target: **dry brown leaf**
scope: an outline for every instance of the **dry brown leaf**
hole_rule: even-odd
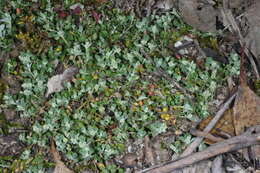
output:
[[[249,87],[245,85],[241,85],[239,88],[238,95],[237,95],[233,109],[232,108],[233,111],[229,110],[225,112],[223,116],[214,127],[210,132],[212,135],[220,137],[228,137],[222,135],[227,134],[231,136],[239,135],[245,131],[248,128],[255,125],[260,125],[260,99]],[[213,116],[209,116],[200,122],[198,129],[203,130],[211,120],[212,120]],[[205,139],[205,143],[209,144],[213,144],[214,142],[208,139]]]
[[[67,168],[65,164],[61,161],[61,158],[57,150],[56,149],[53,139],[51,142],[51,147],[50,152],[52,153],[54,161],[55,161],[56,165],[53,173],[74,173],[74,172]]]
[[[222,118],[221,118],[210,132],[210,134],[215,135],[213,136],[227,138],[227,135],[234,136],[235,134],[235,132],[232,120],[232,110],[227,110],[224,114]],[[213,116],[209,116],[207,117],[201,121],[198,127],[199,130],[203,131],[204,129],[213,118]],[[216,142],[206,139],[203,141],[208,144],[212,144]]]
[[[242,133],[248,128],[255,125],[260,125],[260,98],[247,86],[243,86],[242,84],[239,88],[239,91],[235,101],[235,104],[233,108],[233,121],[235,129],[235,133],[236,135],[240,135]]]
[[[232,109],[234,111],[226,112],[222,118],[215,126],[211,132],[212,135],[216,135],[221,136],[215,131],[218,128],[223,130],[220,132],[227,132],[233,136],[235,135],[239,135],[246,131],[247,128],[257,125],[260,125],[260,98],[247,86],[245,69],[244,68],[244,62],[245,54],[244,49],[246,48],[243,48],[243,49],[240,60],[240,84],[235,101],[235,103]],[[209,117],[204,120],[200,123],[199,128],[203,130],[207,124],[211,121],[212,117]],[[233,122],[233,126],[232,128],[232,124]]]
[[[46,93],[45,96],[46,97],[48,97],[50,94],[61,91],[64,87],[63,86],[64,82],[66,82],[72,80],[73,76],[77,74],[78,72],[78,68],[74,67],[70,67],[67,69],[61,74],[56,75],[52,77],[48,80],[47,87],[48,88]]]
[[[243,49],[240,59],[240,84],[233,109],[233,124],[235,129],[235,133],[236,135],[240,135],[241,133],[245,132],[246,129],[252,126],[259,125],[260,125],[260,98],[247,86],[245,69],[244,65],[245,53]]]

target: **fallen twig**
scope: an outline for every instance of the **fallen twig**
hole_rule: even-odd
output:
[[[167,173],[190,165],[200,161],[225,153],[238,150],[244,148],[248,147],[252,145],[259,145],[260,143],[260,138],[259,140],[260,133],[252,134],[251,134],[246,133],[239,136],[234,137],[218,143],[214,144],[206,149],[200,152],[199,152],[182,157],[176,160],[167,162],[147,169],[141,171],[138,173]]]
[[[209,133],[213,128],[218,121],[222,116],[224,113],[229,107],[229,106],[236,96],[237,94],[237,90],[222,106],[218,112],[217,112],[215,116],[211,121],[206,127],[203,131],[205,133]],[[186,156],[192,153],[197,147],[201,142],[203,139],[203,137],[197,137],[189,146],[183,153],[181,156]]]
[[[209,133],[206,133],[202,131],[195,129],[191,129],[190,132],[192,135],[199,137],[203,137],[215,142],[219,142],[225,140],[225,139],[220,137],[216,137]]]

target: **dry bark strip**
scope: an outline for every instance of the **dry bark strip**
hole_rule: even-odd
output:
[[[237,92],[235,92],[224,104],[216,114],[215,116],[203,131],[205,133],[209,133],[211,131],[218,121],[222,116],[224,113],[229,107],[229,106],[236,96],[237,94]],[[183,153],[181,156],[182,157],[186,156],[192,153],[202,141],[203,139],[203,137],[197,137],[189,146]]]
[[[138,173],[167,173],[190,165],[203,160],[225,153],[238,150],[244,148],[254,145],[260,145],[260,133],[253,134],[249,135],[247,132],[242,135],[233,137],[222,142],[217,143],[200,152],[199,152],[182,157],[176,160],[167,162],[147,169],[141,171]]]

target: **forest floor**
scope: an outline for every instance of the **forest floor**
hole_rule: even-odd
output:
[[[25,0],[7,1],[0,1],[0,169],[4,172],[64,172],[68,171],[81,172],[133,172],[177,158],[197,138],[189,132],[191,128],[203,130],[213,116],[239,86],[240,58],[247,49],[240,46],[241,38],[227,26],[228,21],[215,21],[221,13],[216,11],[218,4],[209,4],[195,7],[183,0],[178,4],[174,1],[145,1],[126,1],[90,0],[92,1],[76,0],[59,1],[37,0],[23,1]],[[257,31],[258,25],[249,25],[260,19],[251,14],[257,15],[250,4],[243,3],[233,7],[232,12],[237,16],[243,13],[249,23],[244,24],[241,16],[236,18],[246,45],[252,42],[253,47],[249,49],[255,60],[255,69],[251,61],[245,61],[247,83],[256,95],[260,95],[260,83],[258,71],[260,64]],[[244,171],[256,169],[255,165],[238,152],[222,156],[228,161],[223,167],[226,171],[234,169]],[[228,122],[224,125],[219,123],[215,129],[215,136],[219,129],[232,136],[238,135],[237,131],[250,126],[259,125],[258,117],[254,117],[253,112],[251,119],[234,127],[234,122],[226,117],[220,122]],[[202,170],[211,169],[213,160],[206,160],[194,169]],[[204,141],[198,147],[198,151],[205,149],[212,142]],[[260,112],[256,105],[252,104],[256,115]]]

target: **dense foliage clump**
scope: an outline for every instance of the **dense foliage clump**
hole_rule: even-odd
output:
[[[230,64],[223,66],[209,58],[205,62],[203,69],[188,57],[175,58],[168,47],[180,39],[183,34],[192,33],[197,37],[213,37],[196,32],[182,22],[174,10],[159,16],[155,15],[140,19],[133,14],[125,14],[116,9],[111,9],[108,4],[103,4],[94,10],[79,4],[77,13],[69,8],[76,3],[64,1],[64,9],[59,11],[55,10],[55,2],[47,1],[41,1],[41,6],[34,10],[30,10],[30,4],[22,1],[11,1],[11,9],[0,12],[0,48],[7,52],[11,51],[12,45],[18,42],[25,46],[20,48],[19,57],[6,60],[4,67],[4,72],[10,75],[16,75],[22,84],[22,90],[17,94],[4,94],[2,106],[14,109],[18,112],[20,117],[30,119],[30,126],[26,127],[28,131],[20,134],[19,139],[30,146],[38,146],[46,149],[49,145],[49,140],[53,138],[59,151],[72,163],[85,163],[93,161],[102,162],[120,153],[125,150],[125,142],[131,138],[142,138],[147,135],[155,136],[174,128],[179,119],[188,119],[192,120],[198,117],[208,116],[207,103],[213,98],[215,89],[223,83],[223,79],[229,75],[237,74],[239,66],[236,55],[231,55]],[[66,67],[74,66],[78,68],[79,72],[71,82],[67,82],[63,91],[52,94],[49,98],[44,98],[48,79],[55,74],[56,62],[62,63]],[[183,86],[194,98],[193,102],[183,93],[174,87],[171,81],[157,75],[158,69],[162,69],[164,73]],[[28,168],[28,172],[35,170],[45,170],[43,160],[40,164],[32,164]],[[20,157],[25,160],[33,156],[33,149],[29,148]],[[186,134],[185,138],[190,142],[192,137]],[[178,145],[172,145],[173,150],[178,151]],[[21,9],[20,14],[14,12],[17,8]]]

